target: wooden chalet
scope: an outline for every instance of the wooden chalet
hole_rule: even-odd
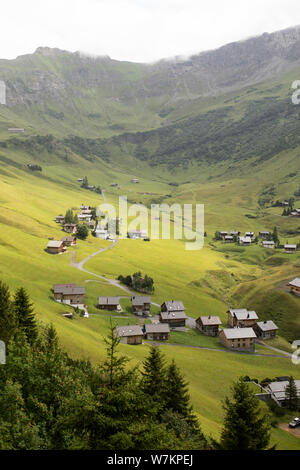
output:
[[[219,336],[219,327],[222,323],[219,317],[217,316],[200,316],[196,321],[196,327],[204,334],[208,336],[212,336],[215,337]]]
[[[132,304],[132,312],[137,315],[143,316],[149,316],[150,314],[151,298],[148,296],[134,296],[131,298]]]
[[[259,231],[259,238],[264,239],[268,239],[266,238],[270,237],[271,233],[268,231]]]
[[[117,311],[121,311],[122,309],[120,303],[120,298],[118,297],[109,297],[101,296],[99,297],[98,298],[98,302],[96,306],[97,308],[102,310]]]
[[[83,287],[77,286],[77,284],[55,284],[53,287],[54,299],[59,302],[83,309],[84,308],[84,304],[85,288]]]
[[[271,320],[269,321],[258,322],[252,327],[255,332],[258,338],[265,339],[272,339],[276,337],[276,335],[278,328],[276,324]]]
[[[232,328],[246,328],[253,327],[256,323],[258,319],[258,317],[255,311],[249,311],[246,309],[231,309],[227,311],[228,319],[228,326]]]
[[[286,244],[284,245],[285,253],[289,254],[293,254],[296,253],[297,249],[297,245],[295,244]]]
[[[160,322],[169,324],[171,328],[184,327],[187,317],[185,314],[185,310],[182,301],[175,301],[171,300],[173,301],[168,301],[164,302],[161,306],[160,318]]]
[[[64,246],[63,242],[60,240],[61,241],[54,240],[50,240],[47,245],[47,247],[46,249],[48,253],[53,254],[58,254],[63,253],[66,249]]]
[[[242,351],[255,352],[255,343],[256,335],[253,328],[231,328],[229,329],[225,329],[221,330],[219,336],[221,344],[225,347],[232,350],[237,351]]]
[[[132,345],[141,344],[143,339],[143,331],[141,327],[137,325],[130,325],[126,326],[121,326],[116,328],[116,333],[120,338],[120,342]]]
[[[61,215],[59,215],[55,217],[56,224],[57,223],[63,224],[65,221],[65,216]]]
[[[240,236],[239,239],[239,244],[242,246],[250,246],[252,242],[252,241],[251,237],[247,237],[247,236],[244,237]]]
[[[78,231],[77,230],[78,225],[76,224],[70,223],[66,223],[68,224],[64,224],[64,230],[65,232],[74,234]]]
[[[61,240],[66,248],[66,246],[72,246],[76,245],[77,240],[75,236],[66,236],[61,239]]]
[[[294,280],[290,281],[288,285],[290,288],[290,292],[298,296],[300,296],[300,278],[295,278]]]
[[[261,246],[262,244],[263,249],[264,248],[274,249],[275,247],[275,242],[273,241],[263,240]]]
[[[170,328],[168,324],[166,323],[159,323],[155,324],[146,324],[145,327],[145,335],[146,339],[151,340],[164,341],[168,340],[170,332]]]
[[[233,243],[234,241],[234,236],[230,235],[226,235],[224,238],[224,242],[227,243]]]

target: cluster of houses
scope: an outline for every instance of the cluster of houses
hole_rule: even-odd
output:
[[[256,239],[256,234],[253,232],[247,232],[243,235],[238,231],[234,230],[230,232],[224,231],[220,231],[220,235],[225,243],[233,243],[237,241],[241,246],[250,246]],[[275,249],[275,242],[269,238],[271,238],[271,231],[259,231],[258,237],[261,239],[261,247],[269,249]],[[289,254],[295,253],[297,250],[297,244],[285,244],[284,247],[286,253]]]
[[[55,217],[56,223],[62,225],[65,232],[70,234],[61,238],[61,240],[56,240],[50,239],[47,245],[46,249],[48,253],[55,254],[60,254],[66,251],[68,247],[76,245],[77,241],[76,236],[78,224],[72,223],[65,223],[65,216],[59,215]],[[78,220],[87,224],[90,229],[95,229],[95,222],[92,218],[92,214],[91,207],[83,204],[80,207],[80,212],[78,215]]]

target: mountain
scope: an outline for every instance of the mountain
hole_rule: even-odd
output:
[[[2,118],[11,124],[27,124],[27,128],[35,131],[52,132],[62,136],[68,133],[89,136],[106,136],[118,134],[124,131],[132,132],[156,128],[168,123],[175,111],[182,108],[187,115],[193,102],[222,95],[261,83],[275,80],[300,66],[300,28],[296,27],[282,31],[268,34],[229,44],[218,49],[191,56],[188,60],[178,57],[171,60],[162,60],[153,64],[146,64],[117,61],[107,57],[90,57],[78,52],[72,53],[64,50],[40,47],[32,54],[20,56],[14,60],[0,60],[0,78],[6,83],[7,97],[7,107],[0,106]]]

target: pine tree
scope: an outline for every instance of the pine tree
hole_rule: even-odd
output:
[[[34,313],[33,312],[33,306],[25,289],[21,287],[21,288],[16,291],[13,302],[13,306],[16,316],[18,323],[20,329],[23,330],[30,344],[33,344],[37,337],[37,325]]]
[[[259,401],[241,377],[232,387],[232,397],[225,399],[223,406],[225,414],[223,430],[221,436],[220,448],[224,450],[263,450],[268,447],[270,439],[270,425],[268,415],[262,412]]]
[[[164,357],[161,352],[159,347],[151,346],[151,348],[148,356],[145,360],[143,364],[144,369],[142,372],[142,378],[141,387],[144,393],[152,397],[156,401],[160,403],[162,407],[165,400],[165,380],[166,374],[165,361]]]
[[[13,337],[17,330],[18,325],[15,313],[10,298],[10,292],[8,286],[1,281],[0,282],[0,340],[4,341],[7,344]]]
[[[294,378],[292,376],[289,378],[289,382],[285,389],[285,396],[287,403],[288,408],[293,411],[297,410],[299,406],[299,402],[298,393]]]

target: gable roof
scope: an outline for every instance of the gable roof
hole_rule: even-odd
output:
[[[54,293],[60,293],[64,295],[84,295],[85,293],[85,288],[83,287],[78,286],[75,284],[59,284],[53,286]]]
[[[130,325],[126,326],[120,326],[116,328],[116,332],[119,337],[138,336],[143,336],[143,332],[140,326],[138,325]]]
[[[184,311],[177,311],[173,312],[160,312],[161,317],[163,320],[176,319],[186,319],[187,317]]]
[[[272,394],[279,400],[284,400],[286,399],[285,394],[285,389],[289,382],[287,381],[276,381],[278,382],[273,382],[268,385],[268,387]],[[298,395],[300,398],[300,380],[295,380],[295,384],[297,389]]]
[[[185,309],[183,304],[182,301],[175,301],[171,300],[173,301],[166,301],[161,305],[165,305],[167,309],[169,312],[178,311],[184,311]]]
[[[98,297],[98,305],[119,305],[120,302],[120,298],[118,297],[109,297],[102,296]]]
[[[159,323],[157,324],[146,324],[145,326],[145,330],[146,334],[149,333],[168,333],[170,332],[170,328],[168,324],[164,323]]]
[[[221,325],[222,323],[219,317],[217,316],[201,316],[195,321],[201,320],[201,321],[204,326],[215,325]]]
[[[278,330],[278,328],[276,324],[271,320],[267,321],[261,322],[257,322],[257,326],[263,331],[269,331]]]
[[[54,240],[52,240],[48,242],[47,247],[48,248],[58,248],[64,243],[60,240],[61,241]]]
[[[253,320],[258,319],[258,317],[255,311],[249,311],[246,309],[230,309],[229,311],[232,316],[233,317],[234,317],[238,320]]]
[[[151,303],[151,299],[150,296],[133,296],[131,300],[132,300],[132,305],[142,305],[147,303]]]
[[[288,285],[296,287],[299,287],[300,289],[300,278],[296,278],[290,282],[289,283]]]
[[[233,328],[229,329],[224,329],[222,330],[224,334],[227,339],[242,339],[255,338],[257,337],[253,329],[251,328]]]
[[[297,249],[297,245],[293,244],[285,244],[284,247],[286,249],[295,249],[295,250]]]

